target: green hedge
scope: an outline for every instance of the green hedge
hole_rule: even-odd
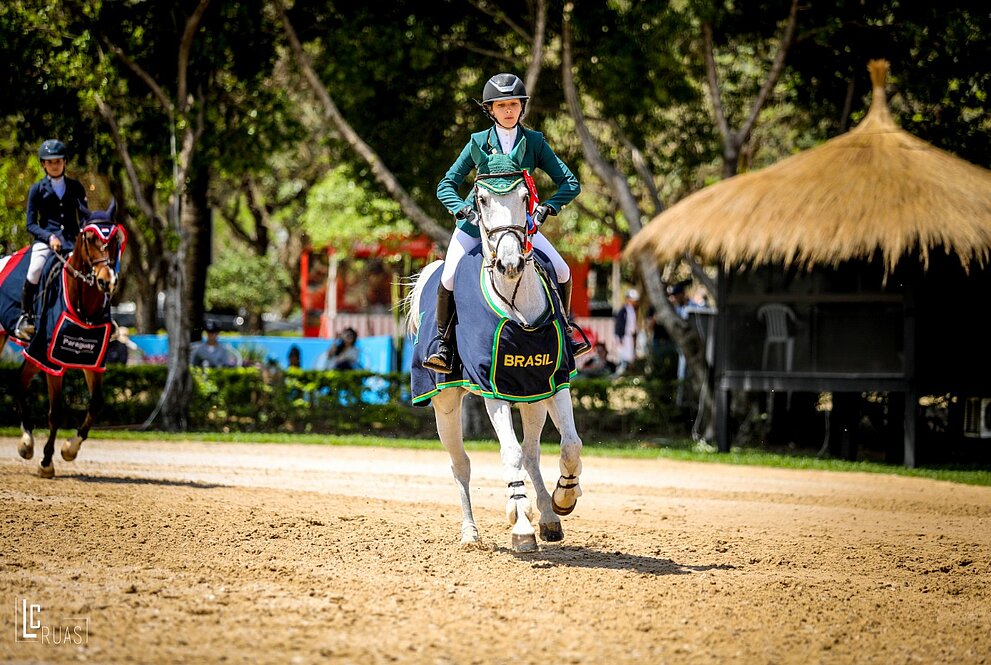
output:
[[[411,407],[408,374],[379,375],[360,371],[269,370],[254,368],[218,369],[192,368],[193,391],[189,424],[193,431],[344,433],[370,433],[428,437],[437,435],[431,408]],[[688,415],[674,403],[676,382],[627,376],[622,379],[576,379],[571,386],[578,429],[586,443],[621,438],[684,435]],[[168,372],[166,366],[116,366],[105,374],[104,387],[106,405],[96,427],[136,428],[154,412]],[[82,421],[89,395],[81,372],[67,372],[64,383],[65,423],[72,428]],[[4,387],[0,401],[0,426],[17,426],[12,396],[17,384],[17,366],[0,365],[0,384]],[[47,395],[41,375],[33,380],[28,404],[35,427],[43,429],[47,422]]]

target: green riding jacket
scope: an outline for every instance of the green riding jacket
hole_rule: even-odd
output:
[[[545,140],[543,133],[520,126],[521,132],[517,132],[515,146],[525,135],[527,143],[521,167],[533,173],[536,168],[543,170],[557,186],[557,190],[549,200],[541,202],[552,208],[555,214],[580,193],[581,187],[575,175],[557,156]],[[489,129],[473,133],[459,156],[437,185],[437,197],[450,213],[455,214],[467,205],[474,205],[473,192],[464,200],[459,193],[459,189],[468,175],[476,166],[471,154],[472,142],[485,154],[498,154],[502,152],[494,126]],[[457,225],[462,231],[475,238],[481,237],[478,227],[463,220],[458,220]]]

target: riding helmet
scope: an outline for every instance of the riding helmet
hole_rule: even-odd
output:
[[[520,116],[520,121],[525,117],[527,104],[529,98],[524,83],[518,76],[508,73],[500,73],[490,78],[484,86],[481,104],[483,110],[490,119],[495,119],[491,112],[492,103],[499,100],[517,99],[521,101],[522,108]]]
[[[506,73],[500,73],[490,78],[484,86],[482,100],[483,104],[491,103],[498,100],[509,99],[519,99],[524,101],[529,99],[525,86],[522,80],[514,74]]]
[[[57,139],[50,139],[44,141],[41,145],[38,152],[38,156],[41,161],[56,159],[66,159],[67,151],[65,144]]]

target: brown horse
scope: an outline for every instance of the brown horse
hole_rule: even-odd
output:
[[[49,404],[49,430],[39,470],[42,478],[54,478],[54,446],[63,413],[62,387],[64,370],[76,368],[83,370],[90,397],[86,415],[75,436],[65,441],[61,449],[63,460],[73,461],[104,404],[102,384],[107,344],[110,340],[112,324],[109,315],[109,303],[118,283],[118,262],[127,238],[124,229],[112,221],[115,206],[112,201],[107,211],[82,211],[85,219],[68,259],[55,256],[63,264],[51,286],[47,287],[35,337],[23,353],[25,359],[20,369],[19,391],[15,391],[15,402],[20,416],[22,436],[17,450],[23,459],[32,459],[34,452],[34,438],[27,405],[27,394],[32,378],[41,371],[45,371]],[[0,350],[6,342],[7,334],[0,329]],[[55,307],[60,308],[58,318],[47,318]],[[88,354],[85,361],[74,358],[81,350]],[[56,341],[65,348],[59,350]],[[48,339],[38,339],[47,334]]]

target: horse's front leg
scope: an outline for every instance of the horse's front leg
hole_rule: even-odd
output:
[[[532,514],[531,506],[526,494],[523,465],[523,451],[514,431],[511,404],[502,400],[485,399],[486,408],[500,444],[500,455],[504,470],[504,476],[507,483],[509,497],[507,501],[506,513],[512,527],[512,550],[519,552],[531,552],[537,550],[536,536],[530,521]]]
[[[62,397],[62,377],[50,375],[46,375],[48,391],[49,407],[49,434],[43,450],[43,456],[39,469],[39,475],[43,478],[53,478],[55,474],[53,462],[55,443],[63,412]]]
[[[546,420],[547,408],[543,403],[520,404],[523,427],[523,464],[532,481],[539,515],[539,533],[542,540],[552,542],[563,541],[563,531],[559,517],[553,512],[551,496],[545,487],[540,468],[540,437]]]
[[[431,400],[440,439],[451,459],[451,468],[458,490],[462,508],[463,520],[461,528],[461,546],[467,548],[478,546],[481,541],[473,516],[470,498],[470,479],[471,471],[469,458],[464,448],[463,433],[461,416],[464,391],[453,387],[442,391]]]
[[[547,402],[551,417],[561,434],[561,455],[559,466],[561,475],[552,494],[552,508],[557,515],[568,515],[573,511],[582,492],[578,482],[582,467],[580,456],[582,443],[575,426],[570,390],[563,389]]]
[[[90,394],[89,406],[83,422],[75,436],[66,440],[61,447],[62,458],[66,461],[75,461],[82,443],[88,436],[90,430],[96,419],[102,411],[104,404],[104,398],[102,386],[102,373],[83,371]]]

